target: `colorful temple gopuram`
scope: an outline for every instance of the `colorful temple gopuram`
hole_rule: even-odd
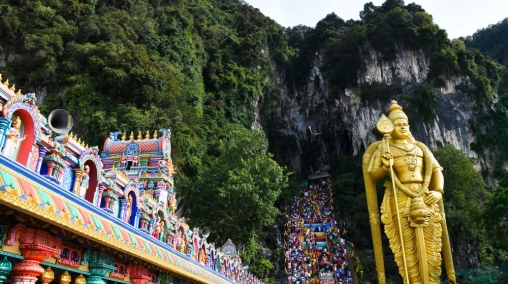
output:
[[[123,283],[143,284],[182,283],[262,283],[251,275],[242,262],[233,243],[229,240],[221,247],[207,242],[209,229],[190,228],[186,221],[175,214],[177,204],[171,156],[171,132],[167,129],[149,132],[127,133],[114,132],[105,140],[101,153],[98,147],[90,147],[70,133],[58,134],[50,120],[39,113],[34,94],[22,94],[0,77],[0,283],[26,284],[33,283],[90,284]]]

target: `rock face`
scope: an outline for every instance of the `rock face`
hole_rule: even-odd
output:
[[[390,62],[384,61],[380,55],[366,43],[362,48],[363,54],[365,54],[366,70],[361,75],[359,79],[359,83],[364,83],[381,82],[390,84],[398,82],[413,83],[422,83],[426,81],[429,64],[423,51],[413,51],[401,49],[396,47],[397,52],[394,61]]]
[[[279,101],[272,105],[273,116],[281,119],[278,130],[280,135],[287,138],[297,147],[289,154],[285,146],[273,148],[276,158],[298,172],[303,178],[308,174],[307,170],[311,171],[324,165],[328,156],[340,154],[359,155],[373,142],[381,138],[375,129],[375,124],[382,114],[386,113],[392,99],[397,101],[402,107],[409,106],[407,102],[413,92],[415,85],[426,82],[429,63],[423,51],[410,51],[397,48],[395,61],[383,61],[381,55],[366,44],[363,48],[365,70],[358,73],[358,84],[374,83],[395,84],[402,86],[402,91],[388,99],[370,101],[361,99],[358,89],[346,89],[343,94],[331,96],[321,71],[322,59],[320,55],[316,56],[305,87],[298,91],[290,91],[282,76],[278,75],[277,82],[281,91]],[[457,91],[456,86],[462,82],[462,78],[445,79],[445,87],[434,90],[439,94],[436,100],[432,122],[427,124],[420,120],[417,113],[409,118],[412,133],[415,139],[424,143],[433,149],[449,144],[464,151],[471,159],[478,160],[478,155],[472,151],[470,146],[475,140],[467,121],[475,118],[474,103],[463,94]],[[309,169],[309,165],[315,167]]]

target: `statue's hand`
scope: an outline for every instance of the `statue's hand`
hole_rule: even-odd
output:
[[[390,159],[392,159],[392,156],[390,152],[388,147],[387,147],[386,143],[380,143],[378,151],[381,153],[381,160],[383,164],[384,167],[388,168],[390,165]]]
[[[442,193],[438,191],[430,191],[427,195],[424,200],[425,203],[430,205],[436,203],[440,201],[442,197]]]
[[[390,166],[390,159],[392,159],[392,157],[391,153],[387,152],[383,152],[385,153],[381,155],[381,159],[382,163],[385,168],[389,168]]]

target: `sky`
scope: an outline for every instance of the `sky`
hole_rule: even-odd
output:
[[[434,22],[442,29],[446,30],[450,39],[471,35],[479,29],[484,28],[491,24],[495,24],[508,17],[508,0],[407,0],[403,3],[408,4],[413,2],[421,6],[425,11],[433,16]],[[314,28],[318,21],[322,19],[328,14],[333,12],[344,20],[354,19],[359,21],[359,14],[365,3],[370,2],[379,7],[385,0],[265,0],[244,0],[249,4],[254,7],[259,9],[263,14],[271,18],[284,27],[290,27],[298,25],[305,25]]]

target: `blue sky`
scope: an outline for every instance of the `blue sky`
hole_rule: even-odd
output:
[[[415,1],[405,1],[406,4],[414,2],[420,6],[433,16],[434,21],[440,28],[445,29],[451,39],[471,35],[479,29],[484,28],[491,24],[494,24],[508,17],[508,0],[417,0]],[[330,13],[334,12],[340,17],[346,20],[351,19],[359,19],[359,12],[363,9],[363,5],[368,2],[373,2],[376,6],[380,6],[384,1],[380,0],[367,1],[351,0],[244,0],[249,4],[257,8],[264,14],[285,27],[294,26],[301,24],[306,26],[315,27],[316,23]]]

